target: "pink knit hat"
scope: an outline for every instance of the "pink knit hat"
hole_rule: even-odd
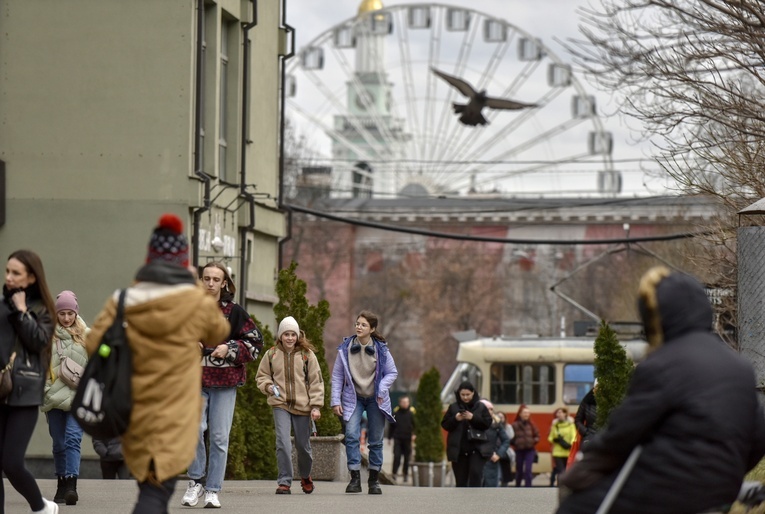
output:
[[[73,292],[69,290],[65,290],[57,295],[55,305],[57,313],[63,310],[71,310],[78,314],[79,312],[79,308],[77,298]]]
[[[484,399],[481,399],[480,402],[484,404],[487,408],[488,409],[493,410],[494,408],[493,404],[488,400]]]

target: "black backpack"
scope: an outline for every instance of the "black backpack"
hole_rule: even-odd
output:
[[[132,370],[131,353],[126,336],[124,318],[124,302],[126,290],[121,290],[115,320],[103,335],[98,349],[90,358],[86,366],[74,399],[71,410],[76,420],[85,432],[95,438],[106,439],[123,435],[129,424],[132,406],[131,381]]]

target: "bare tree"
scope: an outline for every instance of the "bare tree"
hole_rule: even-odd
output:
[[[720,202],[719,216],[687,254],[697,269],[706,270],[706,282],[724,290],[734,290],[736,285],[735,242],[736,212],[765,195],[765,23],[765,3],[757,0],[600,0],[600,9],[582,9],[584,41],[571,41],[568,46],[578,64],[605,89],[623,95],[622,111],[642,122],[642,136],[653,141],[656,161],[683,194],[706,194]],[[725,319],[736,319],[732,294],[718,306]]]

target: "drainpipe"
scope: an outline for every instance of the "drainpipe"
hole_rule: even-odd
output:
[[[282,27],[292,35],[289,53],[279,57],[281,64],[280,68],[281,74],[281,103],[280,107],[281,111],[280,116],[279,184],[278,209],[284,209],[284,168],[285,130],[286,122],[285,118],[286,84],[286,61],[292,58],[295,54],[295,29],[286,22],[286,0],[282,0]],[[281,268],[284,250],[284,244],[292,238],[292,213],[290,209],[287,218],[287,235],[279,242],[278,253],[278,264]]]
[[[247,226],[240,228],[240,265],[239,304],[246,307],[246,287],[248,283],[247,242],[247,236],[250,232],[254,232],[255,224],[255,203],[254,196],[247,191],[246,177],[247,147],[252,141],[248,137],[249,122],[248,121],[249,111],[250,65],[251,44],[248,32],[258,24],[258,11],[257,0],[252,0],[252,22],[242,25],[243,33],[243,60],[242,83],[242,127],[240,149],[241,172],[240,177],[240,195],[248,203],[249,211],[249,222]]]
[[[202,120],[204,76],[203,67],[204,2],[206,0],[197,0],[196,62],[195,93],[195,123],[194,146],[194,174],[204,183],[203,206],[193,210],[193,232],[192,237],[193,265],[199,267],[199,248],[200,244],[199,237],[201,214],[209,210],[211,204],[210,195],[210,187],[211,177],[202,170]]]

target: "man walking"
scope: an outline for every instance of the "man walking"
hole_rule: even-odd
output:
[[[403,466],[402,473],[404,482],[408,482],[408,472],[415,430],[415,424],[414,417],[415,409],[410,406],[410,397],[405,395],[399,399],[399,405],[394,409],[394,413],[395,422],[390,424],[388,437],[389,445],[392,440],[394,447],[394,454],[392,472],[396,477],[403,456]]]

